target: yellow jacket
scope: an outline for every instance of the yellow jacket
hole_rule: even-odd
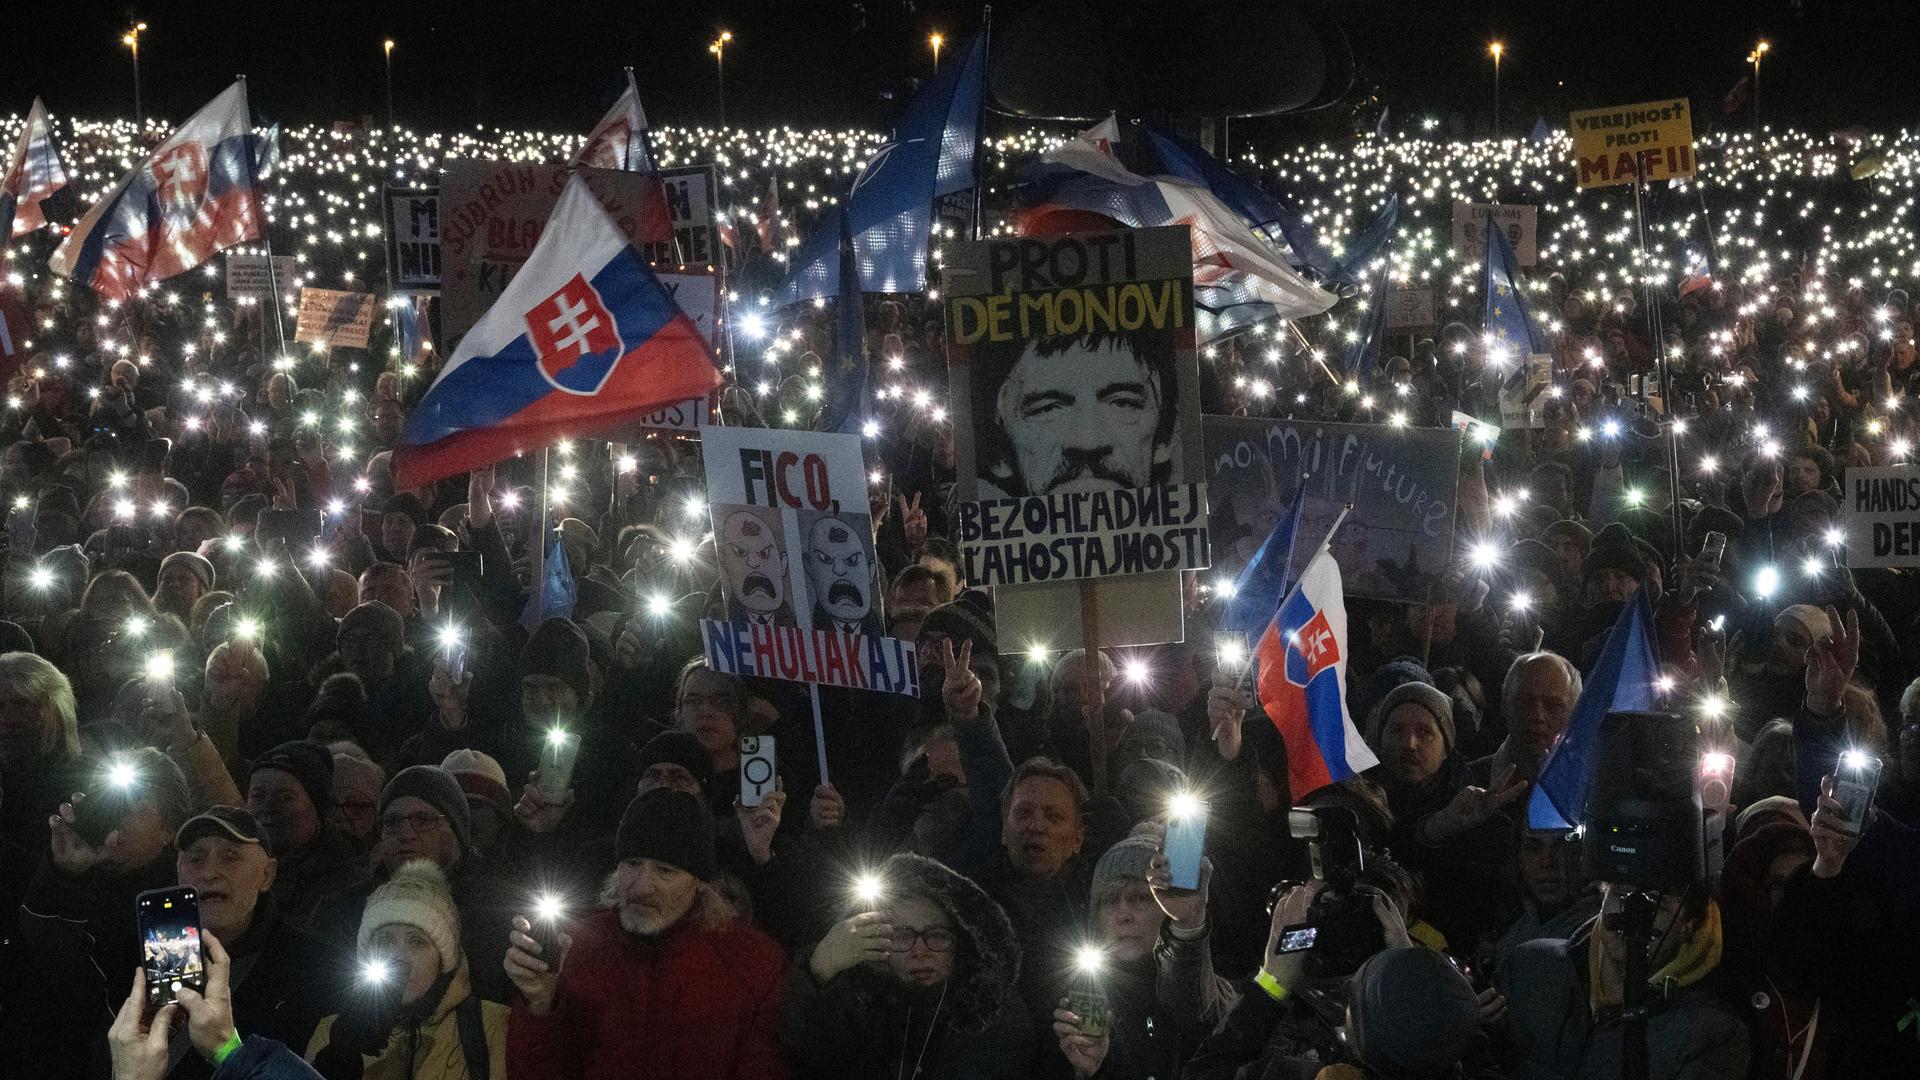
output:
[[[381,1055],[363,1058],[363,1080],[471,1080],[461,1043],[455,1008],[472,996],[467,965],[463,957],[441,1000],[429,1019],[417,1028],[397,1028]],[[483,1001],[479,1003],[492,1080],[506,1080],[505,1044],[509,1010],[505,1005]],[[337,1015],[329,1015],[321,1021],[307,1047],[306,1058],[311,1063],[329,1042]]]

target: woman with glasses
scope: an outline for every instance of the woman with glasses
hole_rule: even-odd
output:
[[[1014,985],[1020,962],[1018,942],[1004,911],[975,884],[938,862],[917,855],[896,854],[874,872],[849,882],[851,913],[790,967],[781,1032],[804,1076],[883,1080],[1016,1077],[1029,1076],[1038,1050],[1034,1029]]]

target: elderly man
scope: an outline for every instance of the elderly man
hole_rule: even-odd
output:
[[[333,956],[320,940],[294,927],[279,914],[272,893],[277,864],[267,844],[267,836],[251,813],[242,808],[216,805],[183,823],[175,839],[177,881],[196,890],[202,927],[221,941],[232,960],[245,966],[246,975],[230,989],[235,1026],[251,1035],[262,1035],[290,1046],[304,1046],[321,1018],[338,1008],[330,981],[323,976]],[[213,1075],[213,1067],[200,1055],[186,1055],[168,1074],[169,1080],[192,1080]]]
[[[1470,768],[1471,783],[1485,790],[1499,777],[1501,789],[1511,780],[1535,781],[1547,755],[1565,729],[1583,686],[1579,671],[1568,659],[1550,651],[1537,651],[1518,656],[1509,667],[1502,686],[1501,709],[1508,734],[1493,754],[1474,761]]]
[[[328,823],[332,792],[332,754],[321,744],[303,741],[283,743],[255,760],[248,778],[247,807],[261,826],[278,861],[276,876],[279,913],[301,926],[309,925],[315,907],[323,896],[364,877],[366,864],[362,850],[351,838]]]
[[[711,882],[718,871],[711,816],[696,798],[680,791],[660,787],[636,797],[623,814],[616,837],[617,866],[604,884],[599,910],[576,921],[560,935],[558,955],[545,955],[518,918],[503,968],[519,991],[509,1024],[507,1052],[509,1076],[612,1080],[632,1075],[636,1067],[683,1080],[781,1080],[792,1072],[776,1032],[785,982],[783,952],[774,941],[742,919]]]
[[[49,815],[76,790],[85,787],[75,696],[69,680],[57,667],[34,653],[15,652],[0,655],[0,789],[6,796],[0,803],[0,835],[32,853],[46,849]]]

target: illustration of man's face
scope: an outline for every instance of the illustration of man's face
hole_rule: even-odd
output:
[[[1163,387],[1127,342],[1104,341],[1095,348],[1077,344],[1051,356],[1040,357],[1031,345],[1016,363],[999,391],[997,415],[1012,444],[1019,473],[1029,494],[1145,487],[1152,482],[1155,465],[1170,458],[1171,448],[1154,444]]]
[[[766,614],[777,611],[783,604],[788,561],[773,530],[757,515],[743,510],[732,514],[724,521],[719,549],[719,558],[733,599],[751,612]]]
[[[815,602],[834,619],[843,622],[857,622],[866,616],[870,608],[869,592],[872,582],[872,573],[867,550],[852,526],[841,520],[829,517],[817,520],[811,528],[805,559],[805,567]]]

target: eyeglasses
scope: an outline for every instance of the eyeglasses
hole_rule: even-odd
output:
[[[906,953],[912,950],[916,941],[923,942],[930,952],[943,953],[952,951],[956,941],[954,930],[946,927],[931,927],[920,929],[904,926],[895,926],[890,941],[890,950],[896,953]]]
[[[385,814],[380,817],[379,822],[382,833],[393,832],[397,833],[402,826],[408,826],[417,834],[422,834],[440,827],[445,821],[444,816],[436,812],[422,811],[409,814]]]

